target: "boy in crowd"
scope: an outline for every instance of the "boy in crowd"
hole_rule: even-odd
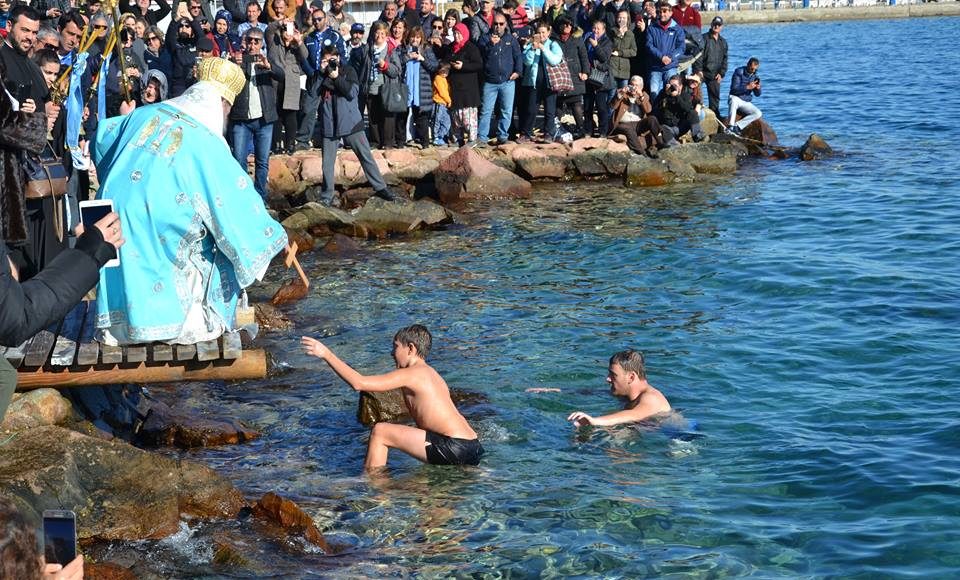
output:
[[[397,369],[382,375],[362,375],[340,359],[322,343],[310,337],[302,337],[301,344],[305,353],[322,359],[356,391],[380,392],[401,388],[408,409],[417,427],[382,422],[375,425],[370,436],[365,464],[367,470],[385,466],[390,448],[398,449],[423,462],[435,465],[477,465],[484,452],[475,432],[453,404],[446,381],[425,361],[432,344],[432,336],[423,325],[413,325],[397,331],[393,343],[393,356]]]
[[[573,422],[578,427],[589,425],[602,426],[611,426],[626,423],[638,422],[655,416],[665,414],[671,411],[671,406],[663,394],[647,382],[643,356],[640,352],[629,349],[615,354],[610,358],[607,380],[612,395],[627,400],[623,410],[597,417],[593,417],[581,411],[576,411],[568,416],[568,420]]]
[[[451,121],[449,110],[452,104],[448,79],[449,72],[451,67],[449,63],[441,63],[433,80],[434,119],[432,124],[433,132],[433,145],[442,146],[446,144],[451,127]]]

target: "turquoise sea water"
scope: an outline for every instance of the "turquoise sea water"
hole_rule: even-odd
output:
[[[960,310],[957,94],[960,81],[946,63],[960,18],[728,27],[732,69],[754,54],[760,58],[765,93],[758,103],[784,143],[798,145],[815,130],[844,155],[817,163],[750,161],[734,176],[705,185],[629,191],[616,184],[562,184],[539,187],[532,200],[467,207],[462,224],[413,238],[366,245],[367,253],[353,260],[305,259],[315,283],[310,297],[289,310],[299,329],[265,337],[280,372],[268,380],[227,385],[185,385],[168,394],[205,411],[236,416],[263,429],[263,438],[250,444],[181,454],[214,466],[252,497],[273,490],[299,501],[345,553],[330,557],[250,540],[255,573],[210,565],[212,529],[243,530],[243,523],[188,527],[172,540],[137,545],[141,568],[166,576],[529,577],[954,577],[960,569],[960,407],[955,398]],[[361,474],[367,431],[355,421],[356,395],[319,362],[299,354],[299,334],[327,335],[326,343],[363,372],[390,369],[389,344],[398,326],[426,323],[435,335],[432,364],[458,389],[484,394],[486,401],[464,406],[489,451],[480,469],[459,470],[426,466],[392,453],[389,479],[373,482]],[[650,378],[688,418],[697,419],[703,438],[679,443],[660,433],[628,428],[576,432],[564,418],[575,409],[599,414],[617,407],[604,382],[607,356],[627,346],[646,352]],[[559,387],[561,393],[530,395],[528,387]]]

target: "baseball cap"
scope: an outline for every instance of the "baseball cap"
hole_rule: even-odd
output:
[[[724,23],[723,18],[720,16],[716,16],[711,20],[711,25],[723,25]]]
[[[350,31],[351,33],[358,32],[363,33],[365,32],[365,28],[363,24],[361,23],[355,23],[351,26]]]

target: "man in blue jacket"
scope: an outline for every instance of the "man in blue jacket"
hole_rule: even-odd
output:
[[[761,95],[761,83],[757,73],[759,66],[759,60],[752,56],[748,61],[747,65],[736,69],[732,77],[728,103],[729,113],[727,131],[734,134],[739,135],[742,129],[761,117],[762,113],[752,102],[752,97]],[[739,111],[746,115],[737,122],[736,118]]]
[[[325,46],[334,46],[338,51],[341,59],[346,59],[346,53],[345,44],[341,35],[335,30],[329,26],[325,11],[321,8],[313,8],[311,14],[314,30],[305,37],[303,42],[308,54],[306,61],[301,64],[308,78],[306,89],[302,94],[297,136],[297,150],[309,149],[316,124],[320,93],[320,85],[323,81],[319,64],[322,58],[322,51]]]
[[[403,197],[392,191],[385,182],[373,157],[357,102],[360,86],[356,71],[346,63],[341,66],[339,50],[335,45],[323,46],[319,69],[322,80],[320,86],[320,104],[318,120],[322,141],[323,189],[320,201],[327,205],[337,206],[335,199],[335,167],[340,139],[355,153],[365,174],[376,195],[390,201],[403,201]]]
[[[683,30],[672,18],[672,8],[666,0],[660,0],[657,5],[658,18],[656,22],[651,23],[646,32],[646,49],[650,73],[649,86],[651,98],[656,98],[669,79],[676,74],[679,61],[684,52],[685,42],[685,34]]]
[[[500,117],[497,129],[497,145],[507,143],[512,116],[515,97],[516,81],[523,72],[523,59],[518,40],[508,29],[507,16],[499,10],[494,13],[493,24],[490,33],[482,38],[479,43],[484,60],[484,77],[482,101],[478,127],[481,144],[488,139],[494,109],[499,98],[500,105],[499,112]]]

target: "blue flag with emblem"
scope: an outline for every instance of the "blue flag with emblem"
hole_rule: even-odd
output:
[[[71,72],[66,104],[66,144],[70,152],[73,167],[77,169],[87,169],[87,164],[79,147],[79,137],[81,124],[83,119],[84,99],[82,84],[82,78],[87,66],[88,52],[79,54]]]

